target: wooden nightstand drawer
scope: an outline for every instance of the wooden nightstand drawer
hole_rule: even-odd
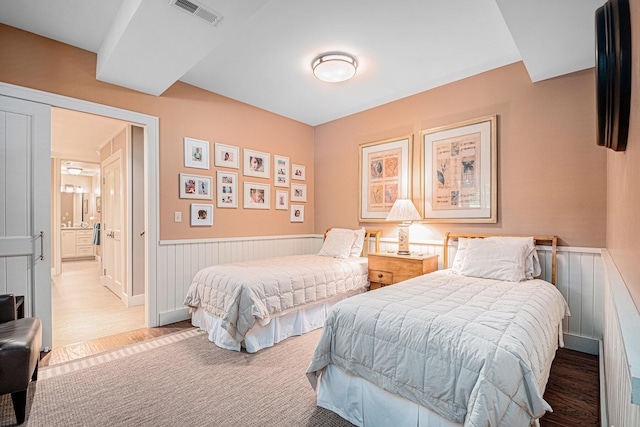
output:
[[[368,279],[370,283],[370,290],[374,290],[385,286],[390,285],[435,271],[438,269],[438,255],[426,255],[420,254],[402,255],[398,255],[394,253],[370,253],[368,256]]]
[[[393,273],[391,272],[376,270],[369,270],[368,275],[368,280],[371,282],[377,282],[383,284],[393,284]]]

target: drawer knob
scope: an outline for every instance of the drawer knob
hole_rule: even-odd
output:
[[[378,276],[378,278],[382,278],[383,276],[383,274],[379,273]]]

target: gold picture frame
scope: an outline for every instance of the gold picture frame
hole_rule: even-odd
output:
[[[363,144],[359,145],[359,175],[360,179],[359,196],[359,222],[383,222],[397,198],[412,198],[411,186],[412,168],[413,134]]]
[[[422,215],[426,223],[497,223],[497,115],[491,115],[449,125],[425,130],[420,133],[421,145],[421,177]]]

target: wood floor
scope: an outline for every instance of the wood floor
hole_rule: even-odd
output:
[[[53,343],[54,348],[66,346],[145,327],[144,310],[144,305],[128,307],[114,294],[102,284],[100,276],[101,272],[100,262],[93,260],[67,261],[62,263],[62,274],[52,276],[52,321]]]

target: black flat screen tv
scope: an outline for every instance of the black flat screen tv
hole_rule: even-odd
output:
[[[628,135],[631,91],[631,30],[629,6],[628,0],[608,0],[605,4],[596,10],[595,17],[596,41],[596,88],[598,144],[617,151],[622,151],[626,149]]]

